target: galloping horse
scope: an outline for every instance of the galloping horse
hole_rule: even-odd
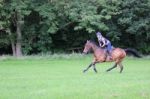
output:
[[[130,52],[131,53],[135,56],[137,57],[141,57],[137,52],[131,49],[125,49],[117,48],[113,48],[112,52],[111,53],[111,57],[107,55],[107,51],[103,48],[98,47],[95,43],[96,42],[88,41],[87,39],[87,41],[84,48],[83,53],[87,54],[90,50],[92,50],[94,54],[94,58],[93,62],[82,72],[86,72],[89,68],[93,66],[93,70],[97,73],[97,71],[95,65],[95,64],[101,62],[99,63],[106,62],[113,62],[113,61],[115,62],[114,66],[108,69],[107,68],[107,72],[112,70],[113,69],[117,67],[117,64],[120,68],[120,74],[123,70],[122,60],[123,62],[123,60],[126,56],[126,52]]]

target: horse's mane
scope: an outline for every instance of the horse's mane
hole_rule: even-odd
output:
[[[101,49],[106,49],[101,47],[100,48],[99,44],[92,40],[89,40],[89,42],[90,42],[96,46]]]
[[[89,42],[97,46],[98,47],[99,47],[98,43],[94,42],[96,41],[90,40],[89,41]]]

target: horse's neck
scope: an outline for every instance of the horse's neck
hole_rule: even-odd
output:
[[[92,50],[95,51],[99,48],[98,46],[93,44],[92,46]]]
[[[96,50],[105,50],[101,48],[94,44],[92,46],[93,53],[94,52],[95,54]]]

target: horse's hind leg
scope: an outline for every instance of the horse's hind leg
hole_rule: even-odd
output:
[[[119,65],[120,69],[120,73],[122,73],[123,69],[123,67],[122,63],[117,64]]]
[[[117,63],[115,63],[112,67],[106,70],[107,72],[112,70],[113,69],[117,67]]]
[[[93,64],[93,61],[84,71],[83,69],[84,74]]]

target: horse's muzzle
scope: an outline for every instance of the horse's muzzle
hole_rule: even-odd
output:
[[[86,52],[81,53],[85,55],[88,53]]]

